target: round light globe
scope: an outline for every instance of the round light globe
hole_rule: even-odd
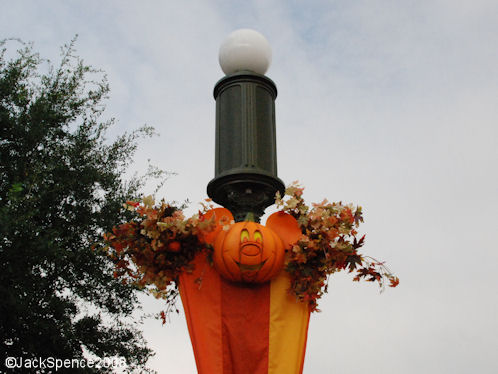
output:
[[[265,74],[271,62],[272,53],[270,45],[266,38],[260,33],[251,29],[240,29],[231,33],[225,40],[220,47],[219,54],[219,62],[223,71],[227,76],[238,71],[247,70],[260,74]]]

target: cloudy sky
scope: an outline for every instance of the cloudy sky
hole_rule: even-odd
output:
[[[385,261],[400,278],[400,287],[380,293],[374,284],[351,282],[352,276],[337,274],[321,304],[322,313],[312,315],[304,373],[310,374],[335,373],[409,374],[414,373],[496,373],[498,340],[497,233],[498,183],[498,2],[490,0],[263,1],[14,1],[0,0],[0,38],[17,37],[33,43],[42,56],[58,62],[59,48],[78,34],[77,51],[87,63],[107,71],[112,91],[106,115],[117,117],[114,135],[146,123],[154,126],[161,136],[141,143],[134,170],[144,169],[147,159],[162,168],[177,173],[157,195],[172,201],[192,200],[190,214],[206,196],[205,187],[214,174],[214,83],[223,76],[217,61],[218,47],[231,30],[249,27],[264,33],[273,48],[273,62],[267,74],[277,84],[279,92],[276,103],[279,177],[287,183],[298,180],[306,187],[305,197],[309,203],[323,200],[350,202],[364,206],[365,223],[360,230],[368,235],[364,253]],[[190,374],[196,371],[183,313],[164,326],[154,319],[144,325],[145,336],[157,353],[151,364],[161,374]],[[158,312],[162,304],[145,298],[145,312]]]

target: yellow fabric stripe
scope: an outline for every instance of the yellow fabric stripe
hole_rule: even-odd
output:
[[[287,272],[283,271],[271,282],[270,295],[270,314],[269,337],[269,351],[268,374],[301,374],[304,360],[304,356],[306,345],[308,326],[310,312],[307,303],[303,303],[296,301],[294,297],[288,294],[290,282]]]

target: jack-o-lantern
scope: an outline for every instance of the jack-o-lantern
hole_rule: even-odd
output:
[[[204,218],[216,220],[217,228],[200,239],[214,246],[214,254],[213,258],[214,266],[223,277],[229,280],[239,282],[260,283],[268,281],[279,273],[284,264],[285,250],[290,248],[299,238],[301,234],[298,224],[294,217],[282,212],[276,212],[268,218],[266,226],[253,222],[246,221],[236,223],[224,230],[223,226],[228,225],[233,219],[231,212],[224,208],[217,208],[207,212]]]
[[[221,275],[230,280],[255,283],[260,283],[268,281],[278,273],[282,269],[284,261],[285,249],[282,240],[270,229],[260,224],[253,222],[238,222],[231,226],[228,231],[222,231],[218,234],[214,244],[214,265]]]

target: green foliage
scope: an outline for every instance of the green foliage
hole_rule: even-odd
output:
[[[4,357],[35,357],[80,358],[85,351],[100,357],[120,356],[126,358],[129,371],[147,372],[145,363],[152,353],[129,317],[137,306],[136,289],[113,278],[113,265],[99,248],[103,233],[110,230],[116,222],[124,222],[131,217],[121,208],[124,201],[140,197],[139,191],[146,179],[139,176],[125,182],[123,178],[141,136],[151,136],[152,128],[147,127],[125,134],[110,142],[104,137],[113,120],[101,121],[109,89],[105,76],[85,64],[74,55],[73,42],[62,49],[62,60],[56,68],[33,52],[32,46],[16,41],[2,41],[0,45],[0,151],[0,348]],[[7,59],[7,44],[22,45],[13,58]],[[103,369],[86,369],[82,372],[109,372]]]

